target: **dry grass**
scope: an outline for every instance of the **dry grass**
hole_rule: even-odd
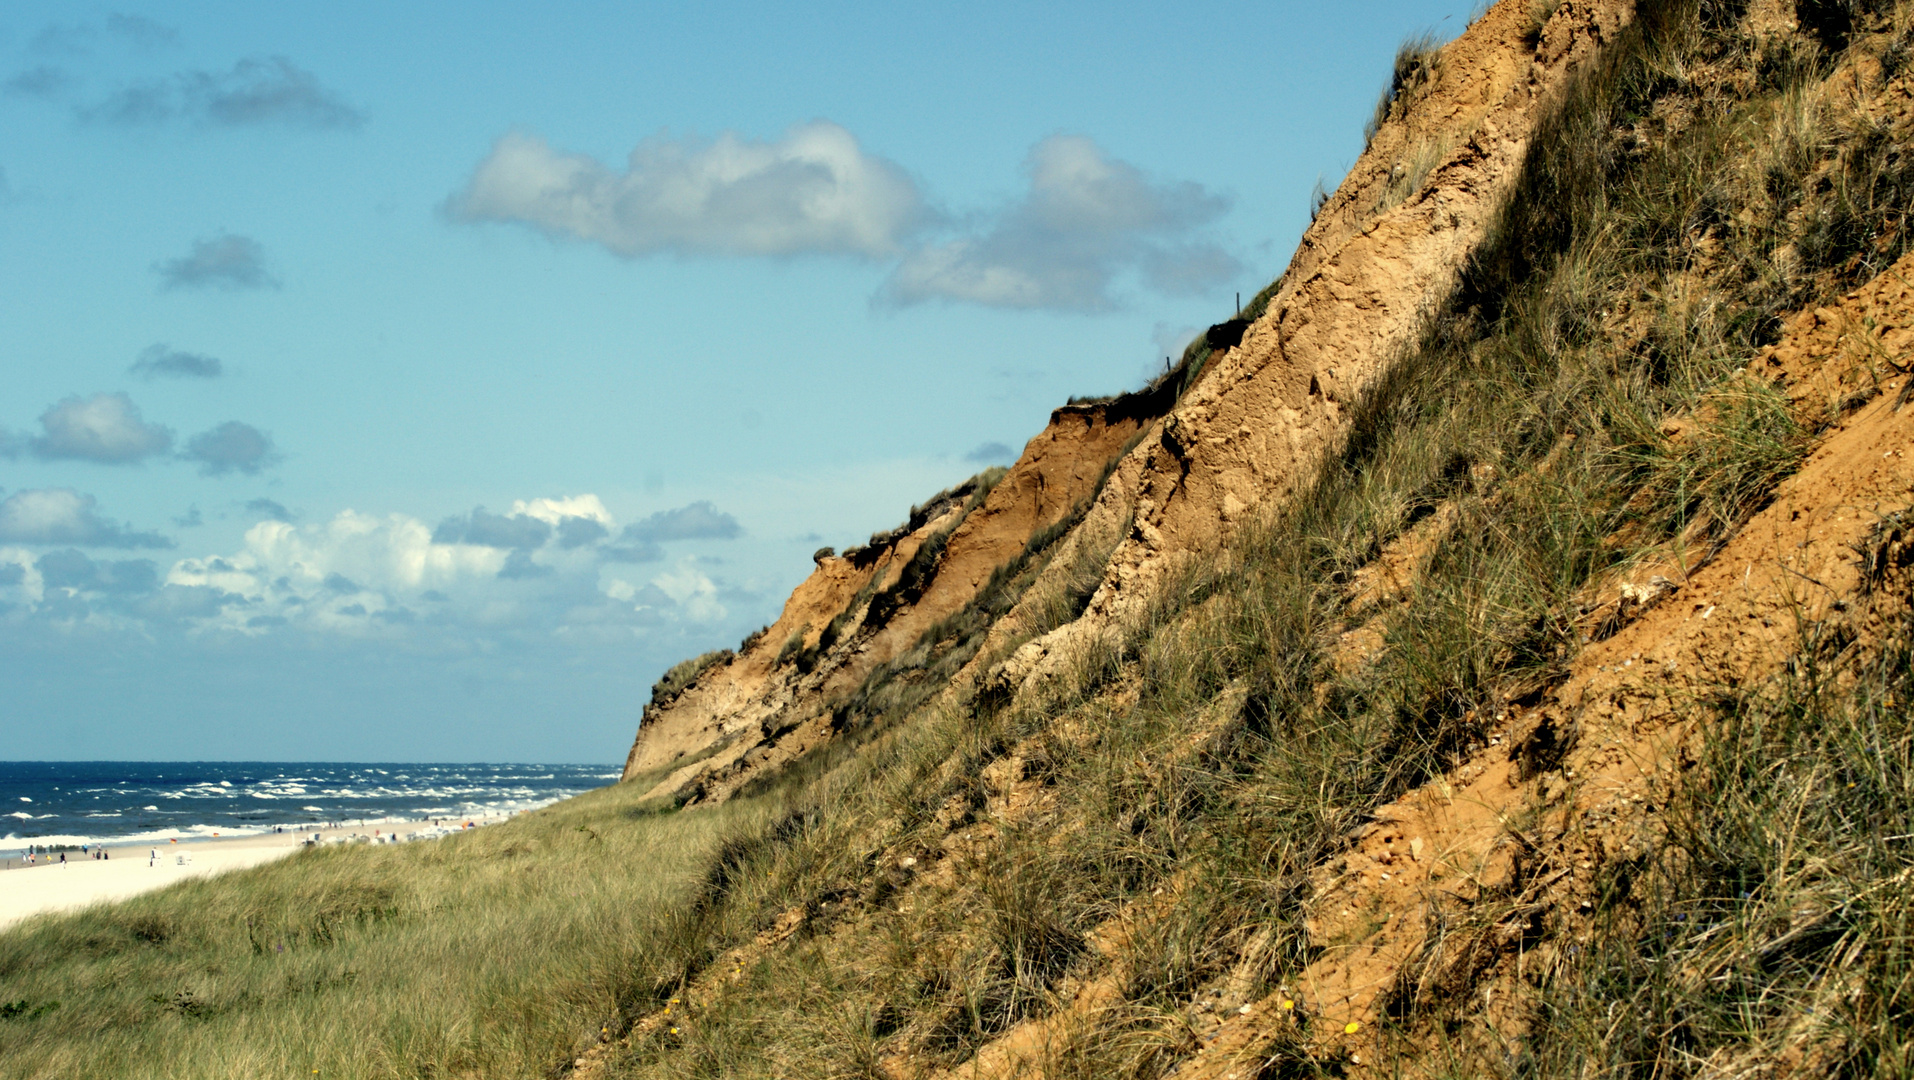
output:
[[[328,1076],[527,1075],[555,1070],[603,1025],[618,1032],[680,984],[702,988],[666,1025],[639,1027],[606,1063],[618,1077],[851,1076],[959,1065],[1007,1030],[1057,1010],[1086,979],[1117,979],[1122,1004],[1058,1023],[1043,1046],[1051,1076],[1156,1076],[1193,1050],[1205,1012],[1275,987],[1308,959],[1301,917],[1309,879],[1367,813],[1479,747],[1497,710],[1559,677],[1581,644],[1578,606],[1591,580],[1664,544],[1724,542],[1799,462],[1811,439],[1775,393],[1736,374],[1787,312],[1839,293],[1903,253],[1914,171],[1904,132],[1845,113],[1821,87],[1835,61],[1817,40],[1755,41],[1732,4],[1651,2],[1537,131],[1519,189],[1424,336],[1354,408],[1351,435],[1299,499],[1164,577],[1140,615],[1072,654],[1072,667],[1039,693],[954,702],[941,691],[1041,576],[1034,633],[1077,617],[1108,552],[1097,539],[1044,529],[959,612],[837,704],[838,739],[719,810],[646,813],[616,789],[440,849],[338,853],[375,859],[292,862],[245,879],[34,926],[0,938],[0,978],[31,980],[21,1015],[0,1020],[7,1069],[72,1053],[126,1061],[157,1032],[180,1045],[152,1075],[288,1075],[322,1059]],[[1798,1050],[1815,1073],[1894,1075],[1908,1071],[1908,835],[1914,835],[1914,732],[1908,725],[1909,633],[1864,657],[1825,641],[1776,688],[1745,688],[1706,707],[1717,732],[1658,861],[1612,887],[1613,921],[1546,991],[1522,1076],[1733,1075],[1736,1066]],[[1351,578],[1391,540],[1445,505],[1451,517],[1406,598],[1381,611],[1388,646],[1368,668],[1338,673],[1328,654],[1353,621]],[[315,983],[285,982],[280,953],[255,954],[239,930],[252,910]],[[1890,53],[1902,39],[1861,13],[1842,46]],[[1433,70],[1419,45],[1392,78],[1389,109]],[[1282,1076],[1331,1070],[1299,1045],[1276,1046]],[[134,921],[163,915],[195,929],[151,944]],[[1441,1017],[1408,1009],[1398,1022],[1439,1042]],[[1187,387],[1206,356],[1195,346],[1169,380]],[[720,977],[708,965],[732,948],[748,959]],[[262,1036],[244,1021],[266,1015],[296,1018]]]
[[[1796,661],[1773,683],[1737,689],[1711,703],[1701,759],[1663,813],[1666,835],[1658,848],[1609,871],[1599,933],[1546,983],[1539,1010],[1545,1021],[1534,1047],[1541,1072],[1590,1076],[1751,1074],[1789,1065],[1818,1076],[1900,1076],[1914,1069],[1914,889],[1914,712],[1914,621],[1906,607],[1905,550],[1900,550],[1877,587],[1889,624],[1884,638],[1857,649],[1850,637],[1809,632]],[[1897,520],[1876,535],[1900,539]]]
[[[1371,141],[1385,123],[1406,113],[1417,95],[1434,83],[1441,70],[1441,42],[1434,32],[1428,31],[1409,37],[1399,45],[1391,69],[1390,77],[1364,130],[1365,143]]]
[[[1310,493],[1209,562],[1193,561],[1165,582],[1149,614],[1090,648],[1046,692],[1009,706],[984,702],[890,723],[886,736],[816,776],[819,831],[754,853],[754,885],[732,899],[753,925],[794,904],[831,913],[781,964],[803,963],[804,980],[782,965],[749,972],[701,1017],[697,1048],[643,1042],[619,1067],[631,1075],[864,1075],[880,1060],[954,1066],[1022,1018],[1054,1009],[1069,983],[1108,970],[1091,943],[1117,913],[1147,910],[1158,889],[1177,889],[1175,906],[1132,922],[1122,1006],[1060,1027],[1046,1052],[1059,1075],[1155,1075],[1191,1047],[1192,1001],[1227,984],[1242,993],[1273,985],[1304,961],[1299,905],[1310,869],[1335,852],[1364,811],[1422,781],[1478,744],[1500,703],[1557,677],[1580,644],[1575,604],[1596,575],[1676,536],[1729,537],[1807,446],[1775,395],[1734,374],[1780,309],[1867,272],[1867,262],[1809,265],[1782,281],[1765,274],[1764,255],[1797,237],[1805,219],[1739,179],[1751,156],[1779,150],[1730,142],[1772,99],[1702,101],[1677,125],[1655,119],[1655,101],[1707,88],[1667,81],[1701,62],[1755,63],[1731,30],[1709,34],[1679,5],[1643,22],[1550,122],[1530,161],[1526,185],[1446,312],[1359,409],[1353,436]],[[1410,600],[1388,615],[1389,648],[1371,670],[1342,678],[1326,667],[1326,646],[1342,630],[1348,577],[1388,540],[1445,501],[1459,509]],[[1005,817],[976,779],[988,763],[1039,760],[1045,802],[1034,818]],[[915,890],[901,912],[887,871],[902,855],[931,860],[968,829],[996,837],[982,854],[951,854],[951,879]],[[1754,203],[1767,227],[1738,235],[1734,261],[1695,239],[1696,221],[1734,219],[1732,198]],[[773,1043],[750,1032],[802,992],[837,1034],[793,1021]],[[1668,416],[1706,416],[1680,444],[1661,434]],[[1891,236],[1886,204],[1875,204],[1866,227]],[[1625,323],[1612,316],[1623,300],[1650,317]],[[1831,138],[1814,168],[1825,168],[1839,148]]]
[[[744,802],[709,815],[659,814],[636,800],[643,788],[623,784],[475,832],[396,848],[319,849],[246,872],[190,883],[71,915],[38,917],[0,934],[0,996],[11,1007],[0,1021],[0,1075],[23,1077],[377,1077],[538,1075],[649,1009],[701,956],[702,938],[684,908],[705,877],[711,853],[737,831],[756,832],[772,808]]]

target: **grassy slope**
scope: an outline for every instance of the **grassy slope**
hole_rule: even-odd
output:
[[[1164,586],[1152,610],[1038,698],[948,703],[931,692],[1033,574],[1022,564],[903,663],[878,674],[845,715],[850,738],[718,811],[652,815],[631,804],[631,785],[438,847],[328,853],[0,935],[0,997],[61,1007],[0,1020],[0,1071],[20,1075],[544,1075],[593,1042],[601,1025],[619,1036],[686,980],[705,988],[674,1024],[640,1024],[603,1064],[612,1074],[649,1076],[872,1075],[881,1065],[954,1066],[1089,978],[1114,979],[1121,1002],[1058,1037],[1053,1075],[1154,1075],[1193,1049],[1194,1000],[1221,985],[1275,985],[1307,959],[1300,917],[1309,877],[1368,809],[1428,778],[1480,741],[1498,704],[1555,679],[1580,645],[1579,605],[1593,579],[1674,543],[1702,552],[1734,531],[1816,434],[1773,392],[1736,374],[1783,315],[1866,279],[1901,254],[1914,171],[1904,128],[1845,111],[1823,86],[1846,39],[1753,38],[1732,3],[1653,3],[1537,135],[1520,192],[1422,341],[1364,401],[1349,442],[1304,497]],[[1841,1009],[1848,1039],[1828,1059],[1858,1072],[1893,1071],[1905,1053],[1906,821],[1914,819],[1906,628],[1867,656],[1830,652],[1782,686],[1724,696],[1699,778],[1672,815],[1670,849],[1689,853],[1616,893],[1616,920],[1576,967],[1534,990],[1547,1024],[1512,1070],[1544,1075],[1683,1073],[1708,1054],[1778,1039],[1792,1007]],[[1358,609],[1349,582],[1392,539],[1442,505],[1454,515],[1406,603]],[[1808,858],[1840,918],[1775,955],[1735,932],[1787,908]],[[1895,71],[1909,51],[1908,12],[1879,25],[1865,12],[1853,45]],[[1366,669],[1330,662],[1339,634],[1376,618],[1390,646]],[[1042,789],[1031,808],[1006,814],[985,769],[1008,760]],[[1841,995],[1826,997],[1827,972],[1861,938],[1877,944]],[[1868,785],[1868,829],[1857,832],[1850,785]],[[1674,416],[1695,424],[1679,443],[1662,434]],[[1122,949],[1097,935],[1123,914]]]
[[[538,1076],[605,1025],[617,1027],[630,1008],[668,990],[698,936],[685,913],[714,851],[736,830],[758,833],[763,805],[737,804],[715,814],[661,815],[636,802],[637,787],[607,788],[497,826],[432,842],[391,848],[320,848],[244,873],[189,883],[71,916],[37,918],[0,935],[0,1004],[20,1004],[0,1025],[0,1075],[62,1077]]]
[[[1045,700],[928,714],[821,784],[815,830],[762,849],[729,897],[734,941],[788,909],[815,912],[813,935],[728,986],[678,1038],[640,1040],[620,1067],[636,1075],[863,1075],[881,1062],[951,1066],[1057,1001],[1071,979],[1113,966],[1095,958],[1094,935],[1118,911],[1128,919],[1121,1008],[1105,1011],[1051,1050],[1056,1075],[1150,1075],[1193,1048],[1189,1007],[1198,991],[1244,975],[1274,985],[1304,961],[1299,902],[1308,877],[1366,810],[1430,776],[1483,738],[1498,705],[1557,678],[1580,643],[1579,602],[1593,579],[1674,543],[1702,554],[1730,534],[1802,457],[1812,436],[1776,393],[1737,374],[1778,317],[1877,273],[1901,253],[1910,177],[1897,152],[1907,132],[1842,112],[1822,86],[1835,57],[1805,36],[1756,42],[1730,7],[1660,4],[1648,10],[1539,135],[1521,193],[1418,349],[1369,397],[1348,445],[1304,499],[1163,591],[1156,610]],[[1716,991],[1644,997],[1627,1038],[1574,1012],[1614,1003],[1564,984],[1543,988],[1556,1034],[1536,1040],[1534,1062],[1566,1074],[1603,1060],[1619,1073],[1678,1061],[1704,1032],[1675,1019]],[[1326,660],[1338,633],[1378,612],[1351,610],[1348,581],[1392,537],[1442,503],[1459,512],[1409,603],[1383,614],[1389,648],[1370,670],[1339,674]],[[997,835],[986,851],[963,850],[951,883],[929,883],[900,911],[887,868],[930,852],[973,819]],[[1035,763],[1053,800],[1035,817],[989,821],[985,766],[1013,755]],[[1685,836],[1764,837],[1758,826],[1718,827],[1750,802],[1696,799]],[[1618,936],[1588,978],[1638,983],[1667,970],[1622,964],[1639,942]],[[1891,56],[1906,47],[1905,15],[1858,47]],[[1728,726],[1722,737],[1800,748],[1799,736]],[[1899,1028],[1875,1024],[1866,1053],[1894,1053]],[[1856,866],[1867,880],[1892,880],[1898,861]],[[1679,444],[1662,434],[1670,417],[1699,421]],[[1173,908],[1149,904],[1159,888],[1177,891]],[[1871,680],[1895,679],[1892,649]],[[1780,984],[1740,985],[1738,1001]],[[1704,875],[1665,888],[1707,889]],[[1906,715],[1887,735],[1905,745]]]

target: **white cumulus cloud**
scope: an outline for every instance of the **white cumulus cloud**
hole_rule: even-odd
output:
[[[31,544],[69,544],[83,546],[126,548],[163,548],[172,546],[172,542],[156,533],[135,531],[100,515],[95,497],[66,488],[18,490],[0,502],[0,542]]]
[[[395,633],[424,619],[439,627],[559,627],[572,623],[656,627],[670,623],[709,624],[727,618],[718,585],[688,557],[640,586],[605,576],[602,553],[617,522],[595,494],[515,500],[508,515],[475,512],[434,526],[406,513],[375,515],[347,510],[322,523],[296,524],[276,517],[251,526],[239,552],[178,560],[164,576],[164,585],[233,600],[195,617],[195,626],[258,634],[289,626],[353,634]]]
[[[172,432],[161,425],[146,423],[139,409],[125,393],[100,393],[87,398],[70,397],[51,407],[39,418],[44,432],[30,443],[35,454],[46,459],[78,459],[110,464],[131,463],[166,451],[172,443]]]
[[[1151,289],[1172,294],[1194,292],[1219,285],[1241,271],[1237,260],[1198,232],[1227,210],[1228,201],[1195,183],[1155,181],[1133,165],[1111,157],[1087,137],[1056,134],[1035,146],[1024,163],[1030,186],[1022,200],[982,220],[973,231],[910,251],[894,270],[879,296],[889,303],[904,305],[933,300],[958,301],[998,307],[1103,310],[1114,306],[1110,288],[1119,275],[1134,271]]]
[[[777,141],[750,140],[728,132],[713,139],[651,137],[632,150],[621,173],[586,155],[560,152],[535,135],[510,134],[500,138],[447,208],[457,220],[525,223],[551,235],[593,242],[627,258],[666,251],[681,254],[786,255],[816,252],[883,258],[899,250],[904,237],[925,218],[925,204],[914,182],[893,162],[865,153],[851,133],[837,124],[821,120],[795,127]]]
[[[517,500],[512,504],[512,515],[538,519],[556,528],[561,526],[569,519],[587,519],[609,528],[614,519],[596,494]]]
[[[649,589],[639,596],[641,610],[649,605],[645,600],[662,597],[682,611],[685,618],[693,622],[715,622],[724,618],[727,612],[717,598],[718,589],[715,583],[697,567],[694,560],[686,558],[680,561],[674,568],[651,579]]]

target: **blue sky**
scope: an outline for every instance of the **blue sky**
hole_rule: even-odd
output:
[[[1417,30],[1460,31],[1468,5],[1408,0],[1351,5],[395,4],[8,4],[0,16],[0,755],[11,758],[619,761],[653,679],[677,658],[735,642],[774,617],[819,545],[847,546],[902,519],[911,503],[1017,451],[1066,397],[1132,388],[1185,339],[1277,275],[1306,223],[1310,188],[1349,167],[1396,43]]]

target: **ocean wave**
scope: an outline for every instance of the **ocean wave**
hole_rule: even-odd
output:
[[[58,835],[23,837],[10,833],[0,839],[0,851],[4,851],[17,842],[23,848],[28,845],[77,847],[83,844],[91,845],[93,841],[87,837],[72,835]]]
[[[123,777],[96,772],[72,776],[73,784],[36,766],[14,782],[9,795],[24,800],[11,815],[0,815],[12,842],[40,844],[78,842],[123,843],[251,834],[279,827],[297,829],[322,821],[473,817],[534,809],[574,796],[618,777],[603,766],[459,766],[333,767],[316,765],[294,768],[226,767],[213,763],[130,763]],[[0,764],[0,782],[9,779]]]
[[[51,846],[58,845],[72,846],[102,844],[109,846],[169,843],[176,840],[188,842],[218,838],[234,838],[271,833],[272,828],[237,828],[229,826],[193,825],[175,829],[146,831],[108,836],[69,834],[24,837],[11,833],[0,839],[0,848],[13,843]]]

